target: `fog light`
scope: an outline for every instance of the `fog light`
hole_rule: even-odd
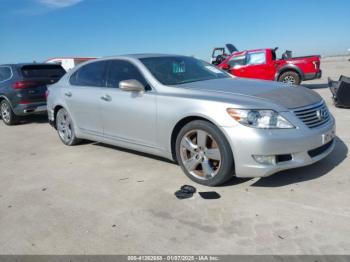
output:
[[[261,164],[268,165],[275,165],[276,163],[276,156],[274,155],[253,155],[253,157],[255,160],[257,162]]]

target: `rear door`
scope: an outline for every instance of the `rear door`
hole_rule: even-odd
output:
[[[84,133],[91,135],[103,137],[103,133],[100,103],[101,104],[102,89],[106,86],[106,61],[97,61],[83,66],[73,73],[69,80],[70,86],[63,88],[63,95],[68,108],[68,110],[76,126]]]
[[[42,103],[46,103],[45,93],[47,89],[47,85],[50,85],[55,83],[66,73],[62,66],[54,64],[44,64],[38,65],[32,64],[34,65],[25,65],[19,68],[19,73],[21,77],[21,81],[13,82],[13,86],[21,95],[21,103],[23,104]]]

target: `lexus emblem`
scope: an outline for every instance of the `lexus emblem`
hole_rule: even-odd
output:
[[[316,114],[319,119],[322,120],[327,118],[327,113],[326,109],[322,109],[318,110]]]

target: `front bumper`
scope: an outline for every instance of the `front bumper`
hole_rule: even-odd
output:
[[[271,175],[280,171],[295,168],[312,164],[320,160],[330,154],[334,148],[335,144],[335,139],[328,141],[324,141],[324,135],[335,132],[335,122],[332,116],[329,122],[319,127],[311,129],[305,126],[294,129],[276,129],[272,130],[264,129],[258,129],[247,127],[240,125],[233,127],[224,127],[222,129],[228,139],[232,149],[235,162],[236,177],[265,177]],[[259,164],[253,157],[253,155],[290,155],[291,159],[273,164]]]

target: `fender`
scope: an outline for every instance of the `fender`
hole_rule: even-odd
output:
[[[278,70],[275,74],[275,78],[274,76],[275,81],[278,81],[279,76],[284,72],[289,70],[294,71],[296,71],[300,76],[302,81],[303,80],[305,79],[305,76],[302,70],[297,66],[293,64],[287,64],[278,69]]]
[[[4,95],[0,95],[0,101],[3,99],[7,101],[9,104],[12,110],[13,110],[13,107],[11,101]]]

